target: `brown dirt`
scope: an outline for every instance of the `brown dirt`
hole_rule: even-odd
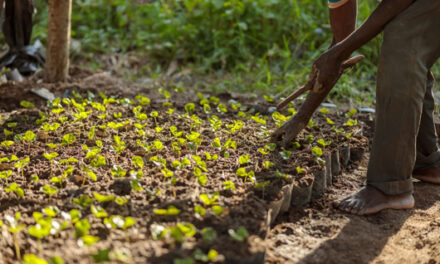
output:
[[[361,186],[365,178],[368,155],[366,155],[359,167],[352,173],[345,173],[337,179],[336,183],[326,194],[322,199],[314,201],[309,209],[298,211],[293,211],[279,219],[276,226],[272,229],[268,237],[269,246],[267,263],[397,263],[427,263],[431,264],[440,263],[440,186],[417,182],[415,184],[415,194],[416,205],[414,209],[401,211],[393,210],[387,210],[371,216],[355,216],[340,212],[332,206],[332,201],[349,194]]]

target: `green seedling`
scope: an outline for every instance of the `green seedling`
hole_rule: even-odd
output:
[[[317,146],[316,146],[312,148],[312,153],[315,158],[318,158],[322,156],[323,154],[323,152],[321,148]]]
[[[21,217],[21,213],[17,212],[14,217],[7,215],[6,214],[5,218],[8,223],[8,230],[13,236],[14,246],[16,255],[18,260],[21,260],[21,256],[20,251],[18,240],[18,235],[22,230],[26,228],[26,226],[18,223]]]
[[[98,168],[107,164],[106,161],[105,157],[101,155],[96,155],[96,157],[91,160],[90,165],[94,168]]]
[[[217,111],[220,113],[227,113],[228,111],[227,106],[221,103],[220,102],[217,106]]]
[[[266,125],[267,121],[266,123],[266,120],[265,120],[259,116],[259,113],[258,113],[255,115],[250,117],[250,119],[251,119],[257,123],[263,125],[263,126]]]
[[[305,142],[310,143],[312,143],[314,140],[314,138],[312,134],[311,134],[307,135],[307,137],[305,138]]]
[[[47,261],[41,258],[40,258],[33,254],[25,254],[23,257],[23,263],[26,264],[48,264]]]
[[[233,134],[239,131],[243,128],[245,123],[243,121],[239,120],[233,120],[233,124],[229,124],[225,126],[229,129],[229,133],[231,133]]]
[[[124,217],[117,215],[113,215],[109,218],[105,218],[104,221],[104,225],[108,228],[119,228],[123,230],[124,231],[130,227],[136,224],[136,221],[131,217]]]
[[[138,95],[135,97],[138,101],[141,106],[146,106],[150,105],[150,99],[147,97],[145,97],[139,94],[140,95]]]
[[[335,123],[335,122],[331,120],[331,119],[327,117],[326,120],[326,122],[330,125],[334,125]]]
[[[245,179],[245,183],[249,178],[253,183],[255,180],[255,175],[254,171],[251,171],[247,172],[245,168],[240,168],[235,172],[236,176],[241,177],[242,177]]]
[[[215,115],[214,115],[212,116],[208,119],[208,123],[209,122],[211,128],[214,132],[219,130],[220,129],[222,125],[222,121]]]
[[[160,114],[156,111],[152,111],[150,114],[150,118],[151,116],[154,120],[156,127],[158,126],[157,119],[159,115]]]
[[[355,126],[358,124],[358,120],[356,119],[352,120],[354,119],[349,118],[345,124],[344,122],[344,126],[350,127]]]
[[[185,237],[194,237],[194,236],[197,232],[197,230],[193,224],[185,222],[180,222],[182,223],[177,223],[176,226],[173,226],[169,228],[169,233],[174,240],[180,243],[183,243]]]
[[[217,238],[217,234],[215,230],[213,228],[209,227],[202,229],[201,234],[204,241],[204,242],[208,243],[212,243]]]
[[[25,108],[31,108],[35,107],[35,104],[34,103],[23,100],[20,102],[20,105]]]
[[[57,188],[54,186],[49,185],[45,185],[42,187],[42,191],[46,194],[49,195],[50,200],[52,196],[58,192],[58,188]]]
[[[263,166],[265,169],[269,169],[275,165],[273,162],[269,161],[265,161],[263,162]]]
[[[73,144],[76,139],[76,136],[72,134],[67,134],[63,135],[62,139],[61,146],[68,146],[72,144]]]
[[[74,199],[73,198],[73,202],[79,206],[82,210],[85,210],[89,208],[92,203],[93,205],[93,201],[88,195],[84,194],[79,197]]]
[[[356,114],[357,114],[357,109],[352,109],[345,114],[345,115],[347,118],[351,118],[352,117]]]
[[[193,103],[190,103],[186,104],[184,108],[185,108],[186,113],[188,116],[194,113],[195,111],[195,104]]]
[[[297,174],[300,175],[301,174],[305,174],[306,172],[306,170],[305,169],[298,166],[297,165],[296,170]]]
[[[324,139],[320,139],[316,141],[319,145],[324,148],[330,145],[331,145],[332,142],[330,141],[325,141]]]
[[[231,237],[235,240],[239,242],[244,242],[245,240],[249,235],[245,227],[241,226],[236,230],[238,231],[232,230],[234,229],[229,229],[228,232]]]
[[[12,175],[12,171],[10,170],[4,170],[6,171],[1,171],[0,174],[0,178],[5,180],[6,184],[8,184],[8,178]]]
[[[114,177],[119,178],[125,177],[127,172],[124,169],[117,165],[113,165],[113,167],[111,171],[111,173]]]
[[[324,115],[326,115],[330,113],[330,110],[328,108],[324,107],[320,109],[319,112]]]
[[[43,155],[50,163],[50,174],[52,177],[53,172],[53,168],[54,158],[58,157],[60,155],[56,152],[51,152],[53,153],[44,153]]]
[[[203,204],[206,204],[204,205],[209,206],[216,205],[216,201],[217,201],[219,197],[219,193],[217,192],[216,192],[212,194],[200,194],[199,197]]]
[[[94,198],[98,201],[102,203],[105,203],[110,202],[114,200],[115,200],[115,196],[114,195],[110,195],[106,196],[107,195],[102,195],[98,193],[94,192],[96,193],[93,193]]]
[[[28,142],[28,151],[30,154],[30,147],[33,141],[35,141],[36,137],[35,133],[31,132],[33,131],[28,130],[28,132],[27,130],[23,136],[22,135],[22,140],[24,140]]]
[[[197,248],[194,252],[193,255],[195,259],[204,262],[210,262],[214,261],[217,257],[218,256],[218,252],[216,250],[212,249],[211,248],[207,254],[206,254],[201,250]]]
[[[232,190],[230,191],[236,190],[235,184],[231,181],[226,181],[222,183],[224,190]]]
[[[180,214],[181,210],[172,205],[171,205],[166,208],[168,209],[154,209],[153,212],[154,214],[159,215],[174,216]]]
[[[279,153],[282,158],[282,159],[286,161],[290,159],[292,154],[292,151],[284,150],[280,152]]]
[[[22,198],[24,197],[24,193],[23,189],[19,187],[17,183],[13,183],[11,184],[6,188],[5,189],[6,192],[14,192],[18,197]]]
[[[78,242],[79,246],[84,246],[89,247],[96,243],[100,241],[99,237],[90,235],[85,235],[80,238],[79,238]]]
[[[243,155],[239,157],[239,163],[240,165],[244,165],[250,163],[251,163],[250,155],[248,154],[244,155]]]
[[[206,213],[206,209],[202,207],[204,206],[199,205],[195,205],[194,207],[195,217],[199,219],[201,219]]]
[[[108,213],[105,210],[105,209],[99,206],[96,206],[92,204],[90,208],[91,211],[95,217],[100,218],[104,218],[108,217]]]
[[[274,112],[273,114],[272,112],[272,118],[275,122],[278,125],[276,126],[280,126],[284,123],[290,118],[278,112]]]
[[[270,144],[266,144],[263,148],[259,148],[258,150],[261,154],[266,155],[275,150],[276,148],[276,144],[272,143],[268,143]]]
[[[2,142],[1,143],[2,146],[7,148],[15,144],[14,141],[11,141],[7,140]]]
[[[21,176],[24,177],[24,167],[25,167],[29,164],[30,160],[30,158],[28,157],[25,158],[20,160],[15,163],[14,166],[16,168],[20,171],[21,171]]]
[[[84,165],[81,166],[82,170],[86,173],[83,178],[82,185],[80,186],[83,186],[84,185],[86,180],[86,175],[90,178],[92,180],[96,182],[97,181],[97,177],[96,175],[91,169]]]

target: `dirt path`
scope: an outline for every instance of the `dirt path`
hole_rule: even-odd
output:
[[[272,230],[269,237],[269,247],[267,263],[425,263],[440,263],[440,186],[436,186],[419,182],[415,183],[415,192],[416,206],[413,210],[403,211],[387,210],[373,216],[364,217],[354,216],[342,213],[332,208],[331,201],[352,191],[362,184],[366,171],[367,157],[365,157],[360,166],[351,175],[345,174],[339,177],[337,182],[323,198],[314,202],[311,208],[295,212],[291,212],[279,220],[278,224]]]

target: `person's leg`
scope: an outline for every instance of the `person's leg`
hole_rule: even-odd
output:
[[[437,135],[434,123],[433,116],[435,105],[432,91],[434,83],[434,77],[430,71],[428,74],[427,88],[425,96],[419,132],[417,139],[417,153],[415,167],[414,165],[413,177],[420,180],[436,184],[440,184],[440,152],[437,145]]]
[[[380,60],[378,67],[376,118],[376,128],[367,176],[367,185],[358,192],[342,200],[339,205],[340,209],[357,214],[366,214],[375,213],[383,209],[389,208],[400,209],[411,208],[415,205],[412,193],[412,173],[416,158],[416,139],[419,129],[426,90],[426,76],[430,67],[440,55],[440,37],[438,33],[440,26],[440,1],[418,0],[392,21],[385,28]]]

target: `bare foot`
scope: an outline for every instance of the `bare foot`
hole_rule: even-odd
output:
[[[414,178],[422,181],[431,183],[436,184],[440,184],[440,168],[430,168],[428,169],[415,171],[413,172],[413,176]]]
[[[343,211],[354,214],[358,215],[362,215],[373,214],[378,212],[384,209],[410,209],[414,207],[414,198],[412,194],[404,194],[396,196],[390,196],[386,195],[379,190],[369,185],[367,185],[359,190],[359,191],[346,197],[339,201],[338,208]]]

